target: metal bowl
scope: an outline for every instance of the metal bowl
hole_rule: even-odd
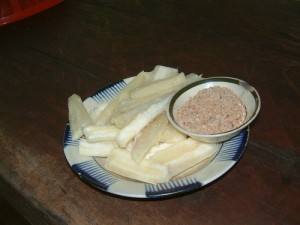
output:
[[[255,88],[250,85],[246,82],[242,80],[236,78],[228,77],[212,77],[210,78],[205,78],[199,81],[194,82],[184,87],[174,94],[170,101],[168,106],[167,113],[168,119],[173,126],[178,130],[183,133],[197,140],[208,143],[217,143],[221,142],[226,141],[236,136],[252,122],[257,116],[260,110],[261,106],[261,101],[258,93]],[[225,87],[233,91],[242,101],[245,107],[246,113],[246,117],[242,124],[238,127],[232,130],[226,132],[214,134],[204,134],[194,133],[182,128],[176,120],[175,112],[190,98],[196,95],[200,90],[212,87],[214,86]]]

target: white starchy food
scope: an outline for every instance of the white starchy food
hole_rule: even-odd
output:
[[[173,68],[160,65],[157,65],[152,72],[152,74],[151,79],[154,80],[158,80],[168,78],[174,76],[178,74],[178,69]]]
[[[145,104],[137,108],[135,108],[125,112],[118,115],[113,116],[111,120],[112,124],[113,124],[120,129],[124,128],[127,125],[140,113],[145,110],[151,105],[149,104]]]
[[[163,98],[169,96],[167,95],[171,95],[174,91],[173,89],[166,89],[166,90],[156,93],[155,94],[139,98],[130,99],[122,101],[116,108],[117,111],[121,113],[146,105],[148,105],[148,106],[156,101],[158,101],[159,98]]]
[[[135,77],[133,79],[128,85],[123,88],[117,96],[116,98],[115,98],[110,102],[109,103],[102,112],[97,118],[95,122],[97,126],[98,125],[103,125],[111,123],[111,119],[113,116],[116,106],[122,101],[129,98],[129,92],[134,89],[138,87],[146,81],[149,75],[143,71],[142,71]]]
[[[83,104],[88,113],[90,114],[91,111],[98,107],[99,107],[99,103],[96,101],[95,101],[93,97],[90,97],[86,98],[83,102]]]
[[[158,144],[161,135],[164,129],[168,122],[168,120],[165,112],[164,112],[159,115],[142,130],[140,136],[139,134],[135,141],[131,151],[131,155],[134,161],[139,164],[144,159],[145,155],[149,152],[151,148]]]
[[[184,135],[177,130],[168,122],[165,110],[168,103],[173,93],[184,86],[203,78],[196,74],[190,74],[186,76],[182,73],[178,73],[178,69],[157,65],[152,72],[141,72],[129,82],[111,102],[102,103],[97,106],[93,105],[89,110],[89,114],[78,95],[74,95],[68,98],[70,126],[73,140],[81,138],[78,145],[80,155],[105,158],[105,168],[112,172],[125,177],[143,182],[152,183],[163,183],[168,181],[186,176],[206,166],[215,156],[221,145],[201,143]]]
[[[88,156],[102,157],[106,157],[110,154],[112,150],[118,147],[117,143],[112,141],[110,142],[97,142],[91,143],[89,142],[85,139],[80,139],[79,144],[79,155]]]
[[[167,148],[163,150],[158,152],[151,157],[152,159],[157,161],[164,162],[164,163],[174,159],[175,158],[186,152],[194,150],[198,145],[199,142],[191,138],[188,138],[183,141],[176,143],[172,144]]]
[[[97,125],[102,125],[109,124],[112,116],[115,109],[115,108],[122,99],[126,99],[130,97],[129,96],[128,92],[124,91],[122,92],[121,90],[121,94],[118,95],[118,96],[108,103],[108,104],[100,114],[95,118],[95,122],[93,122]]]
[[[150,150],[145,157],[145,159],[149,159],[151,156],[155,154],[159,151],[161,151],[171,146],[173,144],[169,143],[159,143],[159,144],[151,148]]]
[[[196,73],[192,73],[187,75],[186,76],[187,81],[186,84],[187,86],[188,84],[201,80],[202,78],[203,80],[202,75],[194,74]]]
[[[156,94],[161,92],[165,92],[171,90],[175,91],[179,88],[186,83],[186,77],[183,72],[173,77],[157,80],[150,82],[129,92],[131,98],[139,98],[147,96]]]
[[[159,183],[168,182],[170,178],[168,172],[168,166],[149,160],[144,160],[138,165],[131,157],[130,152],[121,149],[114,149],[108,157],[105,164],[105,168],[110,171],[125,177],[144,182],[151,183]]]
[[[182,172],[171,178],[174,179],[172,180],[179,179],[185,177],[202,169],[210,163],[217,154],[218,153],[221,146],[221,145],[219,146],[215,146],[217,150],[216,150],[214,154],[213,154],[209,157],[201,161],[193,166]]]
[[[167,97],[158,102],[153,104],[148,108],[144,111],[140,113],[126,126],[122,129],[120,131],[116,139],[120,147],[124,148],[135,136],[158,115],[164,111],[167,104],[169,100],[169,97]]]
[[[81,97],[76,94],[74,94],[68,98],[68,105],[69,121],[72,139],[72,140],[76,140],[80,138],[83,135],[82,128],[93,123],[89,115],[82,102]]]
[[[104,102],[99,104],[89,112],[89,115],[93,122],[95,122],[98,117],[99,117],[102,112],[106,107],[109,103],[108,102]]]
[[[110,141],[115,140],[120,130],[120,129],[113,125],[104,125],[102,126],[90,125],[83,128],[83,133],[88,142],[89,142]]]
[[[186,139],[187,137],[186,135],[180,132],[176,129],[175,129],[169,122],[165,127],[159,141],[163,143],[174,143],[182,141]]]
[[[170,177],[173,177],[183,172],[191,167],[208,158],[212,155],[219,149],[219,145],[209,144],[199,142],[190,138],[189,138],[181,142],[176,143],[165,149],[158,152],[149,158],[155,161],[168,165]]]

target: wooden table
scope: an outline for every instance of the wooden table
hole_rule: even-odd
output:
[[[178,224],[300,224],[300,151],[299,147],[300,81],[300,2],[295,0],[247,1],[116,1],[74,0],[64,2],[44,12],[17,23],[0,27],[0,193],[10,202],[33,224],[78,224],[82,225],[107,224],[153,225]],[[177,68],[186,73],[202,73],[205,77],[225,75],[237,77],[247,81],[257,88],[262,100],[262,108],[258,117],[252,125],[248,144],[242,157],[232,170],[210,185],[190,194],[159,200],[140,200],[119,198],[94,189],[73,173],[63,153],[63,136],[67,118],[67,98],[75,92],[84,99],[106,86],[144,70],[151,71],[158,64]]]

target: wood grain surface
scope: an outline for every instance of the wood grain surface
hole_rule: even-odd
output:
[[[67,0],[57,6],[19,22],[0,27],[0,194],[19,210],[31,224],[66,224],[79,225],[115,224],[146,225],[185,224],[189,225],[204,224],[245,224],[249,225],[268,224],[300,224],[300,128],[300,4],[299,0],[227,1],[216,0],[212,1],[127,1]],[[158,64],[177,68],[187,74],[193,72],[207,77],[223,75],[237,77],[247,81],[257,89],[262,99],[262,108],[258,117],[251,126],[250,137],[246,150],[241,159],[230,172],[210,185],[195,192],[173,198],[149,201],[119,198],[94,189],[73,173],[65,158],[63,151],[63,138],[67,117],[67,98],[75,92],[84,99],[110,84],[143,71],[150,71]]]

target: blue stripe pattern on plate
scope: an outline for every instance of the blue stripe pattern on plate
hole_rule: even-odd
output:
[[[246,128],[237,136],[233,138],[229,141],[224,142],[221,150],[217,156],[216,159],[220,161],[225,161],[230,160],[237,161],[243,153],[244,147],[246,144],[248,140],[249,130],[249,128]]]
[[[117,179],[106,171],[100,167],[100,166],[96,161],[92,160],[81,163],[72,165],[72,169],[82,178],[88,181],[96,187],[105,190],[112,184],[118,181],[117,180]]]
[[[197,189],[202,186],[202,184],[194,178],[181,178],[183,179],[178,179],[167,183],[155,184],[145,184],[146,193],[145,193],[148,198],[156,198],[165,196],[170,195],[170,193],[174,194],[178,194],[182,192],[186,192],[190,190],[191,191]]]
[[[108,102],[115,98],[117,95],[126,85],[125,81],[121,80],[123,81],[118,82],[107,87],[103,89],[102,89],[97,93],[92,96],[92,97],[97,103],[101,103]]]
[[[64,147],[68,146],[66,145],[74,146],[78,146],[79,142],[78,140],[72,140],[72,138],[69,124],[68,123],[65,129],[64,142]]]

